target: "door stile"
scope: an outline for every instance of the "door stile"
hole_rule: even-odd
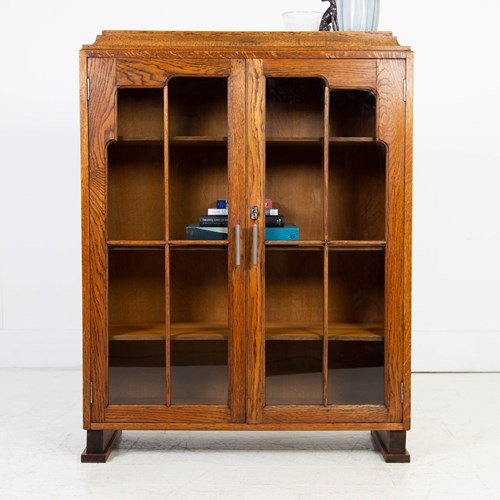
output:
[[[90,292],[90,345],[92,400],[91,416],[92,422],[103,422],[108,394],[108,379],[107,375],[108,353],[107,331],[108,327],[108,312],[107,307],[108,299],[107,286],[108,276],[106,199],[107,195],[107,144],[116,138],[115,125],[116,60],[106,58],[89,58],[88,63],[88,73],[90,80],[89,119],[89,187],[90,239],[89,251],[90,257],[90,278],[92,285]],[[92,92],[94,88],[100,91]]]
[[[245,61],[241,59],[231,60],[231,74],[228,81],[228,183],[230,204],[228,224],[228,237],[229,243],[228,250],[229,308],[228,315],[230,323],[230,333],[228,341],[229,363],[229,401],[232,422],[245,422],[245,416],[246,337],[245,290],[245,269],[246,255],[245,246],[242,242],[245,234],[245,193],[246,187],[245,130],[245,102],[246,96]],[[235,230],[238,225],[240,230]],[[240,252],[238,257],[235,252]]]
[[[264,321],[264,258],[265,216],[261,216],[256,220],[249,220],[248,212],[245,217],[249,224],[246,232],[248,261],[247,296],[248,349],[247,368],[247,423],[258,423],[262,421],[264,401],[264,339],[263,335]],[[264,190],[265,182],[264,175],[265,153],[265,85],[262,60],[246,60],[246,114],[247,120],[246,151],[248,178],[248,206],[257,206],[261,212],[264,206]]]
[[[403,344],[403,270],[404,172],[405,107],[403,91],[403,83],[405,76],[405,60],[379,60],[377,68],[378,107],[377,112],[377,138],[384,142],[388,150],[387,161],[386,194],[386,249],[385,282],[385,322],[386,338],[385,351],[386,373],[385,385],[386,403],[391,421],[400,421],[402,417],[401,384],[403,379],[402,366]]]

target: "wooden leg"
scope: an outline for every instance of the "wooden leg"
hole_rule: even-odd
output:
[[[371,436],[375,449],[381,452],[386,462],[393,463],[406,463],[410,462],[410,456],[406,449],[406,431],[371,431]]]
[[[106,462],[112,450],[113,446],[117,445],[121,437],[121,430],[117,431],[108,430],[104,431],[94,430],[87,430],[87,446],[81,456],[81,463],[102,463]]]

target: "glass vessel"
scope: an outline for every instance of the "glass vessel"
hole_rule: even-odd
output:
[[[337,0],[338,17],[339,27],[340,31],[373,31],[377,30],[379,18],[379,0]]]

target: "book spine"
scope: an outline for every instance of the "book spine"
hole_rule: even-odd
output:
[[[228,223],[228,215],[200,215],[199,226],[202,227],[227,227]]]
[[[190,225],[186,227],[186,239],[191,240],[223,240],[227,239],[227,228],[211,227],[201,227],[194,225]]]
[[[228,209],[210,208],[208,208],[208,215],[228,215]]]
[[[224,199],[218,199],[216,202],[216,208],[219,209],[227,209],[228,207],[228,200]]]
[[[268,216],[268,215],[275,216],[279,215],[279,213],[278,209],[270,208],[266,208],[265,211],[265,215]]]
[[[270,199],[265,199],[265,206],[266,210],[268,207],[269,209],[272,208],[272,200]]]
[[[270,216],[266,216],[266,221],[265,223],[266,227],[282,227],[285,225],[284,218],[283,216],[278,216],[268,215]]]

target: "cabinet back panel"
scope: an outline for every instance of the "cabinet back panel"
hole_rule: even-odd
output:
[[[198,224],[200,215],[207,214],[208,208],[215,207],[217,199],[227,199],[228,195],[227,160],[227,149],[225,145],[208,146],[204,145],[190,146],[175,146],[171,145],[169,155],[169,239],[186,239],[186,226],[190,224]]]
[[[111,144],[108,149],[108,238],[114,240],[164,240],[164,182],[163,147],[160,143],[154,144],[121,143],[117,142]]]
[[[163,89],[119,89],[117,97],[117,135],[119,139],[150,139],[163,140],[164,119],[163,106]]]
[[[385,203],[386,163],[385,147],[381,144],[357,144],[347,145],[331,145],[329,155],[329,239],[338,240],[385,240]]]

